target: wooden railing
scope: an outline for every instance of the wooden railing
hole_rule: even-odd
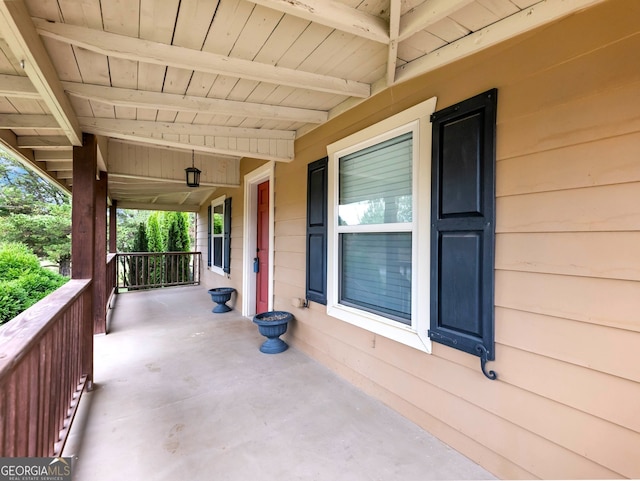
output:
[[[117,254],[113,253],[107,254],[106,279],[106,290],[105,315],[107,310],[108,311],[111,299],[117,292],[117,279],[118,261]]]
[[[106,280],[106,284],[107,300],[114,294],[117,284],[117,254],[113,253],[109,253],[107,256]]]
[[[185,285],[200,284],[200,268],[201,252],[164,252],[162,253],[118,253],[118,280],[117,287],[118,291],[125,290],[136,290]]]
[[[0,328],[0,457],[41,457],[56,456],[61,453],[81,394],[92,378],[93,364],[93,341],[92,292],[90,280],[71,280]]]

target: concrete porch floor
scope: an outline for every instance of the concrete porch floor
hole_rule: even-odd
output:
[[[227,480],[232,481],[265,480],[353,480],[495,479],[490,473],[294,348],[277,355],[264,355],[257,349],[264,339],[252,322],[235,311],[224,314],[210,313],[214,306],[203,286],[121,294],[117,296],[110,320],[110,334],[95,337],[95,389],[83,397],[63,455],[75,457],[74,480],[79,481],[125,480]]]

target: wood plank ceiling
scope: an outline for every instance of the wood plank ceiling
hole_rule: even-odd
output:
[[[99,170],[109,172],[109,196],[122,207],[197,210],[217,186],[240,185],[239,162],[243,156],[287,162],[293,159],[295,139],[374,93],[586,7],[601,0],[103,0],[0,0],[0,142],[67,190],[72,190],[71,147],[81,143],[82,131],[99,135]],[[193,163],[202,170],[201,188],[191,189],[184,185],[184,169]]]

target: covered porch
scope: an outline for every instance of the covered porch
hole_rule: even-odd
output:
[[[235,311],[224,314],[211,314],[213,305],[203,286],[170,288],[117,295],[109,317],[109,335],[95,337],[94,390],[83,396],[63,455],[75,457],[74,479],[97,481],[109,479],[213,479],[236,480],[259,479],[369,480],[378,479],[493,479],[492,475],[391,409],[367,395],[293,347],[278,355],[263,355],[258,348],[263,339],[252,322]]]

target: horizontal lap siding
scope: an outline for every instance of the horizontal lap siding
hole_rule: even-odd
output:
[[[296,318],[287,336],[293,344],[403,414],[502,478],[640,478],[640,274],[640,70],[636,59],[640,48],[640,4],[632,0],[613,0],[558,23],[385,92],[297,140],[295,162],[276,165],[276,226],[275,307],[292,311]],[[305,212],[298,207],[306,204],[306,165],[326,154],[326,145],[434,95],[440,109],[492,87],[499,88],[497,143],[496,293],[495,297],[496,361],[488,364],[500,376],[494,383],[483,378],[478,358],[434,343],[431,356],[327,316],[324,306],[312,303],[309,309],[292,308],[291,297],[304,297]]]

